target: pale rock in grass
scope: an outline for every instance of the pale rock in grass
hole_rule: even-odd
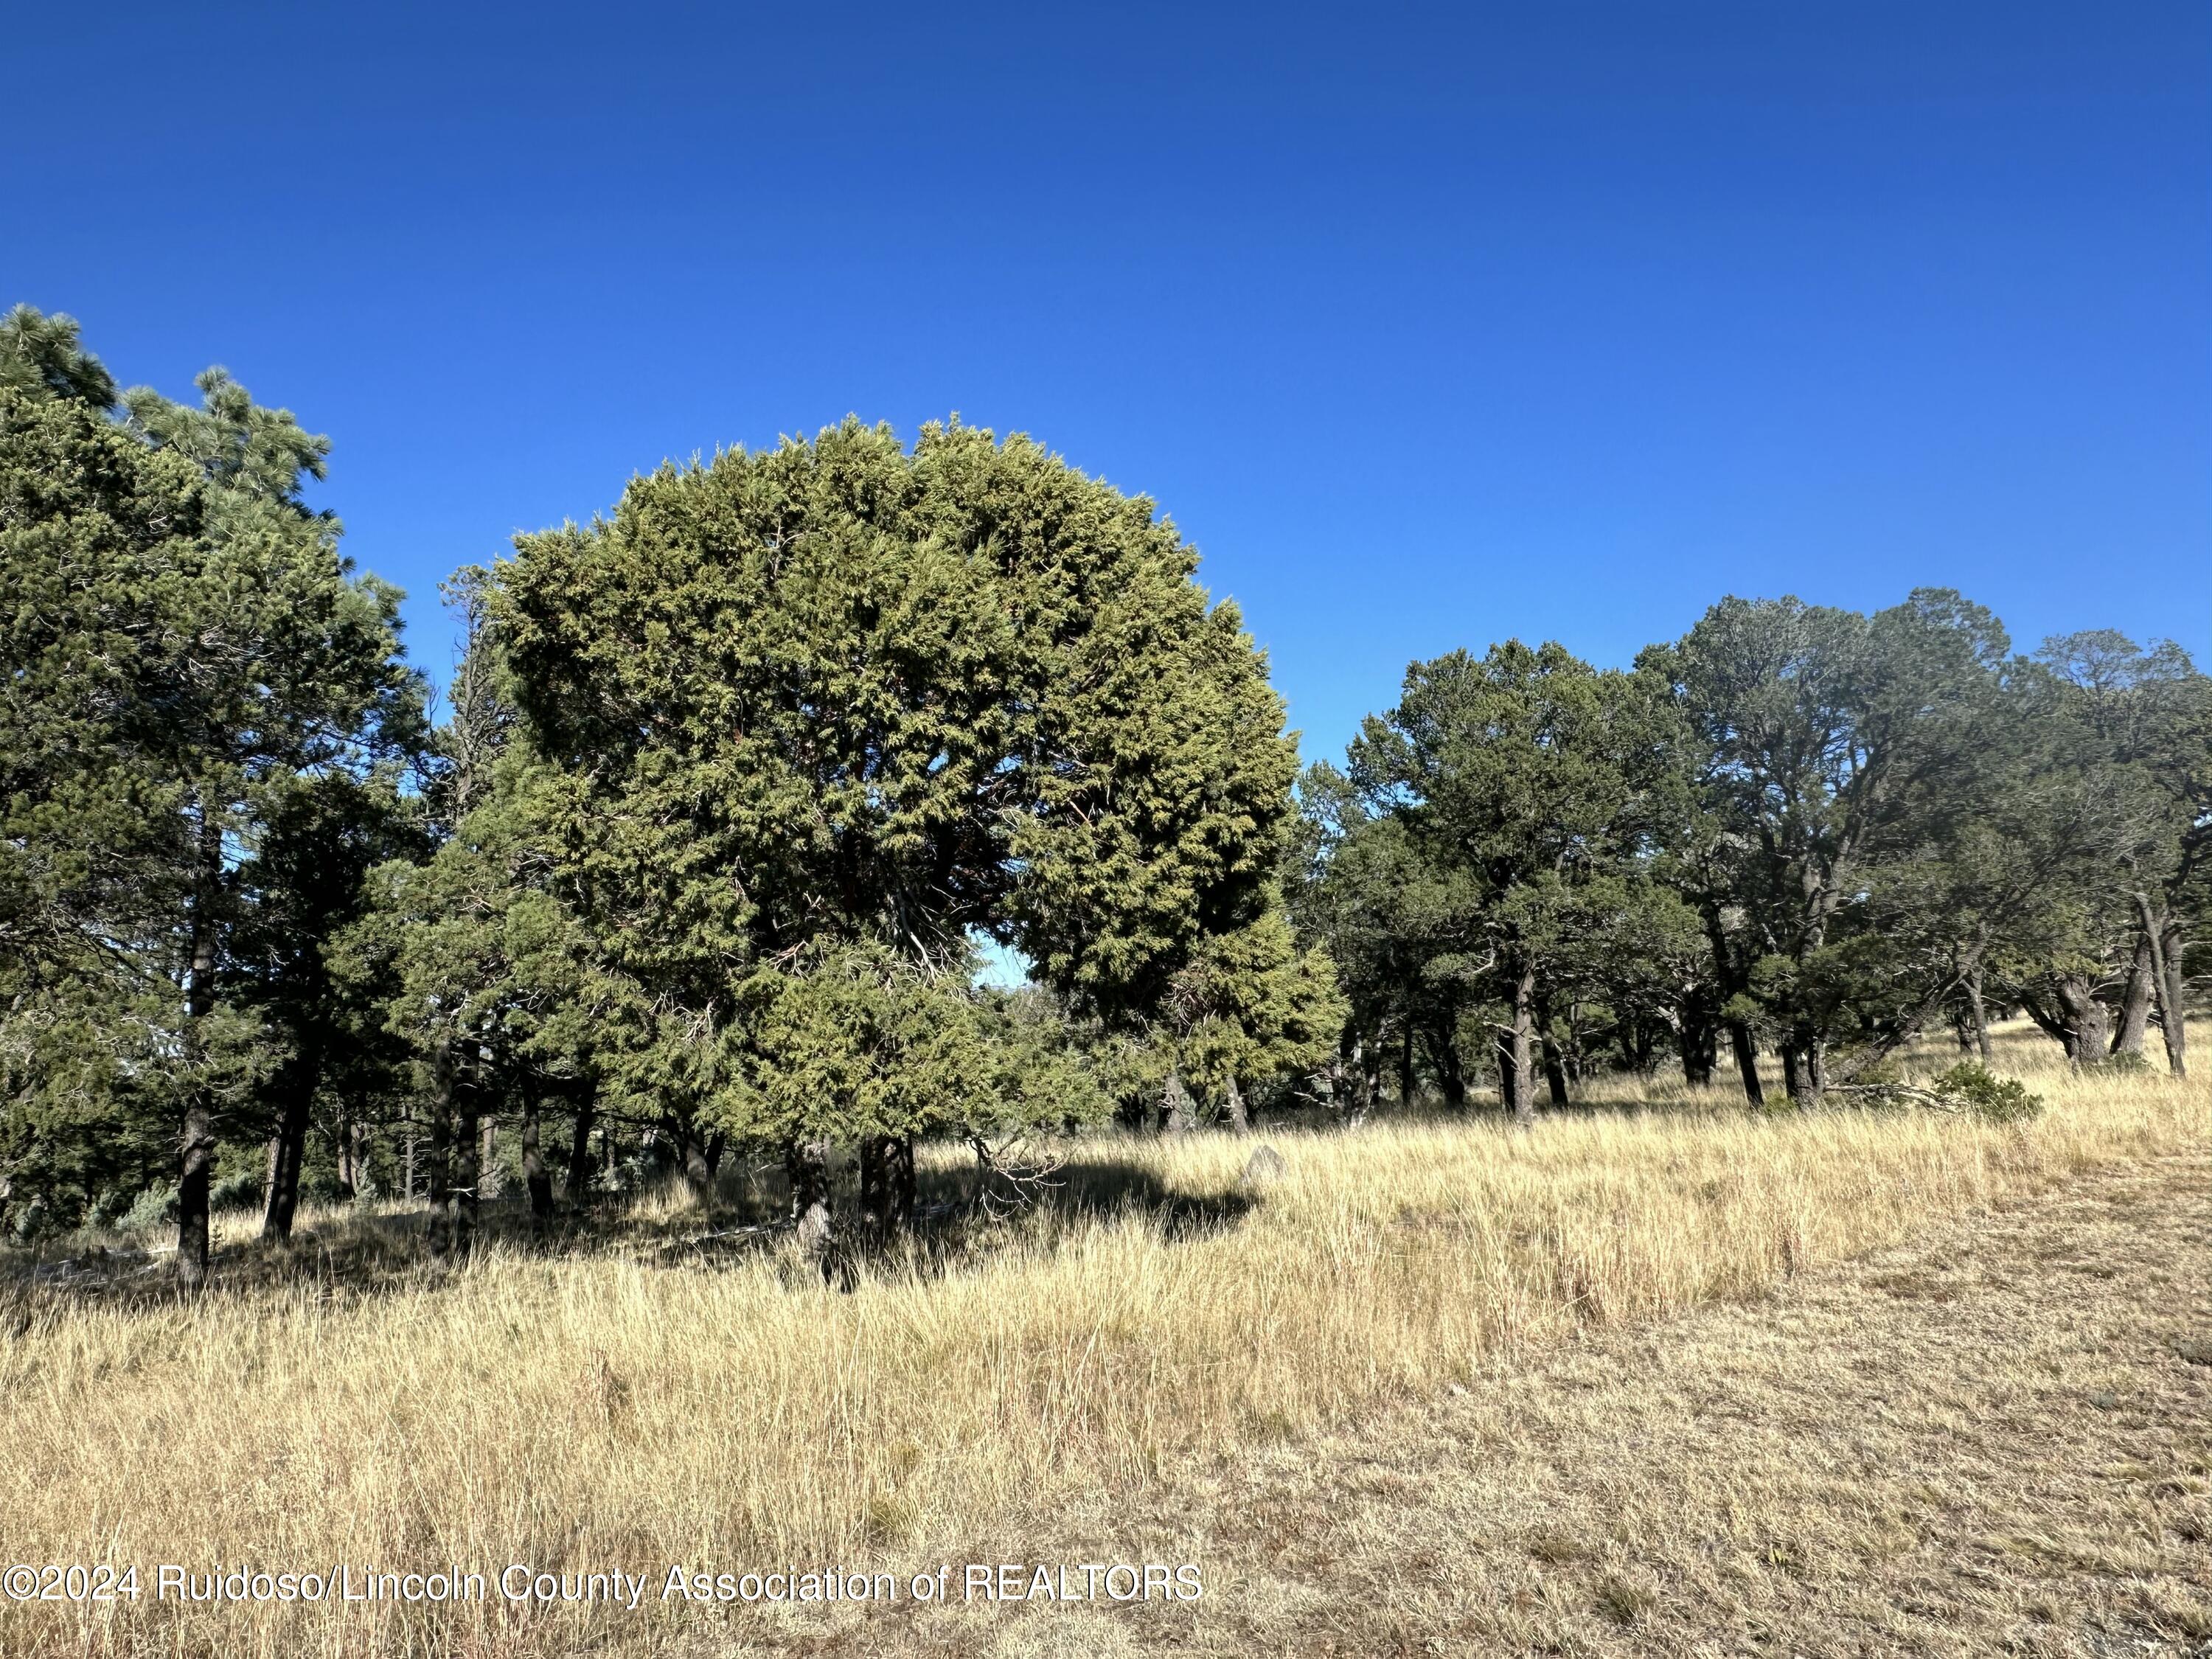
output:
[[[1239,1187],[1246,1190],[1255,1190],[1277,1183],[1287,1175],[1287,1164],[1281,1154],[1270,1146],[1262,1146],[1255,1150],[1249,1159],[1240,1178]]]

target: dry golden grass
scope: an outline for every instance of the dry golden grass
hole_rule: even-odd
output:
[[[401,1271],[352,1292],[313,1273],[181,1304],[41,1303],[0,1354],[0,1533],[8,1562],[135,1562],[149,1593],[154,1564],[423,1571],[451,1561],[494,1577],[509,1562],[573,1574],[621,1566],[651,1581],[641,1611],[528,1615],[498,1599],[463,1607],[156,1604],[0,1606],[5,1651],[346,1652],[775,1651],[817,1640],[888,1641],[846,1612],[663,1607],[659,1587],[670,1563],[737,1572],[833,1561],[909,1573],[950,1561],[1027,1516],[1029,1560],[1077,1560],[1049,1530],[1055,1512],[1161,1502],[1225,1449],[1279,1447],[1558,1349],[1567,1339],[1760,1295],[1806,1267],[1892,1245],[1921,1223],[2028,1195],[2087,1172],[2170,1156],[2205,1140],[2207,1091],[2148,1077],[2043,1077],[2052,1109],[2018,1128],[1900,1111],[1759,1118],[1711,1100],[1560,1115],[1522,1136],[1484,1121],[1379,1124],[1357,1133],[1273,1135],[1289,1174],[1249,1201],[1236,1182],[1252,1143],[1223,1136],[1097,1143],[1133,1202],[1116,1211],[1060,1206],[840,1296],[774,1253],[713,1264],[492,1250],[452,1275]],[[325,1243],[375,1223],[316,1217]],[[1643,1616],[1625,1577],[1621,1615]]]

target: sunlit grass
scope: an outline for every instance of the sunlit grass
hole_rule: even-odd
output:
[[[1062,1201],[928,1262],[876,1269],[842,1295],[781,1249],[716,1262],[599,1251],[548,1257],[497,1245],[451,1274],[392,1272],[350,1293],[329,1273],[179,1303],[26,1304],[27,1323],[0,1352],[0,1524],[11,1560],[499,1566],[521,1561],[556,1571],[811,1560],[924,1560],[1000,1514],[1081,1490],[1133,1488],[1213,1448],[1288,1434],[1460,1378],[1587,1322],[1652,1319],[1711,1299],[1756,1295],[1786,1273],[1893,1240],[1924,1217],[2022,1196],[2085,1169],[2202,1142],[2207,1091],[2146,1073],[2076,1079],[2052,1068],[2037,1079],[2051,1109],[2014,1128],[1911,1111],[1753,1115],[1726,1095],[1605,1086],[1620,1109],[1556,1115],[1522,1135],[1489,1118],[1382,1121],[1355,1132],[1269,1133],[1288,1173],[1249,1197],[1237,1180],[1255,1141],[1215,1133],[1171,1140],[1104,1136],[1091,1148],[1143,1201],[1093,1209]],[[82,1628],[166,1650],[297,1652],[452,1642],[479,1652],[533,1649],[495,1600],[489,1609],[112,1608]],[[76,1615],[36,1606],[0,1611],[0,1644],[78,1644]],[[313,1213],[301,1261],[335,1237],[412,1223]],[[608,1641],[646,1643],[652,1613],[602,1629]],[[2008,1036],[2014,1069],[2039,1047]]]

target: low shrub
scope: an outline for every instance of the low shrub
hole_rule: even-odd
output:
[[[1936,1093],[1958,1103],[1966,1111],[1987,1122],[2005,1123],[2027,1121],[2040,1114],[2045,1103],[2041,1097],[2032,1092],[2018,1079],[2001,1077],[1978,1061],[1962,1061],[1932,1079],[1931,1085]]]

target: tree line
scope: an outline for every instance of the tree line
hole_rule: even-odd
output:
[[[2025,1010],[2086,1065],[2137,1055],[2155,1026],[2177,1073],[2212,784],[2208,684],[2179,649],[2084,633],[2020,658],[1985,611],[1933,591],[1872,617],[1784,601],[1723,600],[1686,636],[1616,673],[1517,642],[1413,666],[1397,708],[1369,720],[1342,765],[1298,771],[1283,705],[1234,605],[1211,602],[1172,524],[1023,438],[933,424],[910,447],[861,423],[635,477],[611,515],[517,538],[511,555],[446,584],[462,641],[442,699],[402,651],[397,590],[351,567],[337,520],[307,503],[330,446],[212,368],[191,406],[117,385],[68,319],[19,307],[0,322],[0,586],[8,674],[0,729],[0,1223],[19,1237],[173,1208],[181,1280],[205,1281],[212,1208],[251,1201],[281,1239],[305,1195],[398,1194],[427,1203],[434,1250],[465,1253],[494,1183],[513,1179],[540,1227],[592,1194],[668,1173],[708,1191],[731,1154],[781,1161],[801,1231],[817,1248],[896,1232],[913,1213],[916,1139],[958,1136],[990,1167],[1012,1146],[1115,1117],[1171,1132],[1301,1103],[1357,1115],[1389,1095],[1464,1107],[1487,1082],[1523,1117],[1600,1065],[1650,1070],[1671,1049],[1690,1082],[1711,1081],[1725,1043],[1753,1101],[1767,1051],[1807,1108],[1942,1020],[1973,1048],[1996,1012]],[[978,979],[990,950],[1028,964],[1018,988]],[[830,1174],[840,1157],[858,1168],[857,1209],[844,1215]]]
[[[1455,653],[1410,668],[1397,707],[1367,720],[1341,767],[1317,765],[1301,781],[1307,841],[1294,913],[1336,963],[1352,1010],[1344,1049],[1359,1098],[1375,1099],[1391,1073],[1401,1099],[1426,1088],[1462,1103],[1479,1067],[1524,1119],[1542,1093],[1556,1106],[1592,1066],[1650,1072],[1665,1056],[1694,1085],[1730,1069],[1751,1103],[1765,1104],[1759,1055],[1776,1058],[1789,1101],[1808,1109],[1863,1081],[1905,1044],[1948,1024],[1966,1055],[1987,1062],[1992,1017],[2025,1012],[2080,1066],[2137,1066],[2154,1026],[2172,1073],[2186,1074],[2187,953],[2203,911],[2212,832],[2212,685],[2171,642],[2144,648],[2110,629],[2072,633],[2018,655],[1995,616],[1954,592],[1927,588],[1873,616],[1784,599],[1723,599],[1679,641],[1644,649],[1629,671],[1598,671],[1554,644]]]

